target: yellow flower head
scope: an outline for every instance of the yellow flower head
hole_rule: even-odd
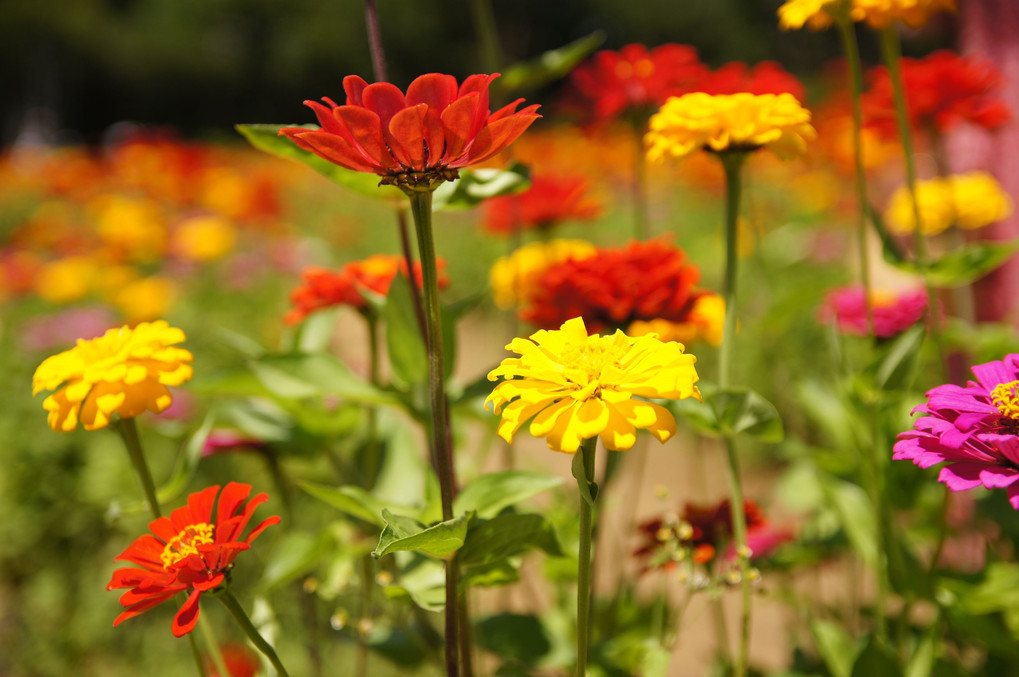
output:
[[[233,225],[224,217],[212,215],[191,217],[179,225],[174,233],[173,244],[175,252],[185,259],[197,262],[208,262],[225,256],[235,245],[236,237]]]
[[[926,235],[937,235],[953,225],[966,229],[980,228],[1002,220],[1012,213],[1012,200],[993,177],[983,172],[971,172],[963,174],[917,182],[916,189],[922,226],[921,230]],[[915,219],[911,197],[907,187],[902,186],[893,194],[885,213],[885,220],[889,231],[898,234],[907,234],[915,231]]]
[[[874,29],[885,29],[900,20],[912,28],[919,28],[926,24],[930,15],[943,10],[948,11],[956,11],[956,0],[852,0],[851,15],[854,21],[865,21]]]
[[[831,12],[839,2],[843,2],[847,0],[788,0],[778,9],[779,25],[783,30],[800,29],[806,24],[813,30],[820,30],[828,27],[833,22],[834,18]]]
[[[486,401],[501,418],[497,433],[509,443],[521,425],[530,420],[529,432],[536,437],[544,437],[550,449],[575,454],[583,440],[600,435],[604,447],[613,450],[629,450],[635,442],[637,429],[647,429],[664,443],[676,432],[675,419],[667,409],[643,398],[681,399],[691,397],[700,399],[694,355],[684,354],[684,345],[675,342],[663,343],[653,334],[632,338],[620,331],[611,336],[589,335],[582,319],[574,318],[563,324],[560,330],[539,330],[528,339],[516,338],[506,348],[519,354],[520,358],[508,358],[488,374],[489,381],[503,378]]]
[[[555,239],[546,243],[536,242],[521,247],[508,256],[501,257],[495,263],[490,272],[490,283],[496,305],[504,310],[528,302],[536,290],[539,279],[546,269],[552,265],[570,259],[578,260],[595,255],[596,249],[591,243],[581,240]]]
[[[68,432],[76,429],[79,419],[86,431],[107,427],[114,413],[123,418],[135,417],[146,410],[159,414],[173,402],[167,386],[179,385],[192,377],[191,352],[173,345],[186,340],[183,331],[169,326],[165,320],[108,330],[104,336],[90,340],[79,339],[74,348],[44,360],[33,375],[33,396],[43,390],[56,391],[44,400],[43,407],[49,412],[48,423],[53,430]]]
[[[739,93],[728,95],[714,95],[699,92],[677,97],[671,97],[650,120],[649,131],[645,137],[649,160],[658,161],[667,154],[680,157],[701,149],[716,151],[738,150],[749,151],[766,146],[782,157],[805,152],[806,142],[816,138],[816,132],[810,123],[811,115],[791,94],[762,94]]]
[[[687,322],[673,322],[662,319],[654,319],[649,321],[639,320],[632,322],[627,329],[627,334],[634,337],[655,334],[660,340],[684,343],[691,343],[695,341],[703,341],[717,348],[721,344],[725,310],[725,301],[719,294],[704,294],[695,301]]]

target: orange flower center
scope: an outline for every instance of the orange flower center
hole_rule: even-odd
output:
[[[992,401],[1004,417],[1009,418],[1015,421],[1019,421],[1019,380],[1007,383],[1003,383],[996,386],[991,394]]]
[[[168,570],[188,557],[198,553],[198,546],[212,543],[214,527],[206,522],[187,526],[176,536],[167,543],[161,556],[164,565],[164,569]]]

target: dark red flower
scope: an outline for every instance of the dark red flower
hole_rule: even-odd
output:
[[[554,264],[545,270],[536,286],[537,291],[520,313],[522,318],[542,328],[557,328],[573,317],[582,317],[589,331],[600,332],[614,328],[624,328],[634,321],[660,319],[678,323],[686,321],[697,300],[710,292],[694,288],[700,277],[699,268],[687,263],[683,250],[659,240],[632,242],[624,248],[601,248],[594,255],[580,259],[573,258]]]
[[[418,76],[408,87],[406,95],[395,85],[384,82],[369,84],[358,76],[347,76],[342,83],[347,97],[345,105],[339,105],[329,98],[322,99],[328,106],[312,101],[303,102],[315,111],[321,130],[293,127],[278,130],[302,148],[347,169],[384,176],[383,183],[412,183],[455,178],[457,169],[485,161],[503,150],[526,130],[538,116],[536,104],[516,112],[521,98],[493,113],[489,109],[489,85],[498,75],[470,75],[459,87],[454,76],[435,73]]]
[[[714,95],[726,95],[746,92],[757,95],[790,93],[799,101],[805,101],[805,88],[797,78],[786,71],[777,62],[765,61],[750,67],[741,62],[731,62],[710,73],[692,91],[703,92]]]
[[[310,313],[324,308],[342,305],[349,305],[357,309],[366,309],[368,304],[362,293],[365,289],[383,296],[387,295],[393,280],[398,273],[407,276],[406,260],[401,256],[377,254],[363,260],[347,263],[337,271],[315,266],[308,267],[302,273],[304,284],[291,291],[291,300],[294,306],[285,316],[284,321],[288,324],[296,324],[304,320]],[[445,262],[438,258],[437,263],[439,287],[445,287],[449,282],[444,274]],[[414,280],[419,288],[422,284],[421,264],[417,261],[414,265]]]
[[[187,600],[175,616],[172,625],[172,633],[179,638],[194,628],[199,616],[199,599],[202,593],[211,591],[221,585],[239,553],[250,548],[250,544],[268,527],[281,521],[278,516],[271,516],[252,529],[245,538],[240,537],[257,507],[269,499],[263,492],[245,502],[251,490],[250,485],[231,482],[220,492],[220,486],[216,485],[189,496],[187,506],[174,510],[169,517],[161,517],[148,524],[152,533],[141,536],[115,559],[140,566],[115,570],[107,589],[129,588],[119,599],[125,610],[114,622],[115,626],[164,602],[181,592],[189,593]]]
[[[642,44],[626,45],[618,51],[604,50],[597,53],[587,62],[579,66],[571,73],[565,105],[569,109],[577,111],[594,122],[612,121],[627,112],[635,112],[640,119],[645,119],[671,96],[678,96],[691,91],[691,87],[706,77],[707,69],[700,61],[696,50],[691,46],[669,43],[650,50]]]
[[[1003,83],[1002,75],[989,60],[973,56],[964,57],[947,50],[940,50],[920,59],[902,58],[902,73],[912,127],[946,132],[963,120],[988,130],[997,129],[1009,121],[1012,115],[1010,108],[1000,96]],[[897,135],[897,131],[893,90],[887,68],[878,66],[870,72],[871,88],[864,96],[864,108],[867,124],[889,137]]]
[[[530,187],[522,193],[495,197],[484,202],[485,227],[490,233],[511,234],[515,228],[528,229],[547,229],[564,221],[593,219],[601,214],[602,206],[588,195],[590,184],[584,177],[535,174],[532,178]]]

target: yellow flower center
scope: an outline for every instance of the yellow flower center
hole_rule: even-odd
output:
[[[992,401],[1004,417],[1010,418],[1015,421],[1019,421],[1019,387],[1019,380],[997,385],[991,393]]]
[[[212,543],[214,527],[206,522],[187,526],[176,536],[167,543],[161,556],[164,566],[167,570],[193,554],[198,554],[198,546]]]

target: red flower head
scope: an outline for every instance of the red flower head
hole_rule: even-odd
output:
[[[435,73],[418,76],[408,87],[406,95],[394,85],[384,82],[369,84],[358,76],[347,76],[343,82],[347,104],[339,105],[329,98],[322,99],[329,107],[313,101],[304,101],[316,114],[322,129],[291,127],[278,130],[302,148],[347,169],[381,175],[383,184],[411,185],[456,179],[458,169],[483,162],[506,148],[538,118],[536,104],[516,112],[520,99],[491,114],[489,108],[489,85],[498,75],[471,75],[458,87],[454,76]]]
[[[509,234],[518,226],[523,229],[539,229],[546,230],[564,221],[593,219],[601,214],[602,206],[587,195],[590,185],[583,177],[535,174],[532,178],[530,187],[522,193],[495,197],[485,201],[485,226],[490,233]]]
[[[148,524],[153,535],[144,534],[114,560],[132,562],[142,568],[122,568],[115,571],[106,589],[128,588],[119,600],[126,609],[114,622],[114,626],[168,600],[179,592],[189,592],[189,597],[173,619],[172,633],[179,638],[194,628],[199,615],[199,599],[202,593],[212,591],[223,583],[238,554],[246,549],[264,529],[279,522],[279,516],[270,516],[241,539],[241,534],[258,506],[269,499],[263,492],[244,503],[251,490],[250,485],[231,482],[220,492],[220,486],[216,485],[188,496],[188,505],[174,510],[170,517],[161,517]]]
[[[522,318],[542,328],[556,328],[573,317],[582,317],[590,332],[603,332],[608,329],[625,328],[634,321],[660,319],[678,323],[687,321],[696,301],[708,292],[694,288],[700,277],[699,269],[686,263],[684,250],[659,240],[633,242],[624,248],[599,250],[592,256],[580,259],[571,258],[551,266],[542,274],[529,305],[521,310]]]
[[[291,298],[294,308],[287,313],[284,322],[291,325],[301,322],[312,312],[325,308],[340,305],[349,305],[360,310],[367,309],[368,303],[361,292],[366,289],[380,295],[387,295],[393,280],[399,272],[407,277],[407,266],[404,258],[400,256],[377,254],[360,261],[349,262],[337,271],[313,266],[305,269],[302,274],[305,283],[292,291]],[[448,286],[448,280],[443,273],[445,262],[438,258],[439,287]],[[420,262],[414,264],[414,281],[419,288],[422,284]]]
[[[790,93],[799,101],[805,101],[805,88],[797,78],[786,71],[777,62],[766,61],[750,67],[741,62],[731,62],[712,72],[692,90],[715,95],[729,95],[739,93],[749,93],[757,95]]]
[[[964,57],[947,50],[941,50],[918,60],[906,58],[902,59],[903,80],[912,126],[944,132],[965,121],[988,130],[998,129],[1011,119],[1011,110],[999,95],[1003,83],[1001,74],[989,60],[973,57]],[[887,67],[877,67],[870,72],[872,87],[864,96],[864,108],[868,126],[874,127],[887,137],[896,136],[894,95]]]
[[[628,112],[634,112],[644,120],[671,96],[678,96],[686,93],[707,74],[707,68],[699,60],[696,50],[689,46],[677,44],[665,44],[650,50],[642,44],[629,44],[618,51],[602,50],[589,61],[572,71],[566,107],[580,111],[595,122],[609,122]]]

